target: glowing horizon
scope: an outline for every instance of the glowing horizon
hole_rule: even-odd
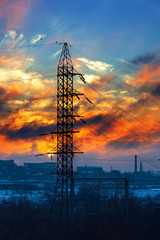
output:
[[[102,0],[98,3],[93,0],[92,10],[95,14],[101,11],[98,19],[93,18],[93,13],[84,10],[82,16],[71,14],[71,19],[66,21],[67,13],[61,8],[61,4],[48,1],[38,0],[22,1],[18,0],[10,1],[1,1],[0,7],[6,12],[6,16],[0,9],[0,22],[3,27],[0,42],[0,107],[1,111],[0,130],[0,159],[14,159],[19,163],[29,160],[23,159],[19,160],[15,159],[24,155],[33,155],[39,153],[46,153],[56,146],[56,137],[53,138],[49,135],[39,137],[40,134],[52,132],[56,125],[56,69],[62,45],[53,44],[57,42],[69,42],[72,46],[70,50],[74,66],[77,71],[83,73],[87,83],[86,85],[78,78],[74,78],[74,88],[85,94],[86,98],[82,96],[74,101],[75,112],[82,117],[83,123],[80,118],[76,118],[75,127],[81,132],[74,135],[75,146],[85,153],[84,157],[93,158],[94,164],[101,165],[109,169],[111,164],[125,170],[130,169],[132,164],[123,163],[116,165],[113,160],[133,159],[134,155],[138,155],[140,160],[144,162],[146,170],[160,170],[159,162],[160,138],[160,117],[159,113],[160,95],[160,57],[157,32],[160,26],[154,24],[157,17],[156,12],[152,11],[153,22],[146,14],[152,9],[147,3],[144,10],[137,13],[137,21],[143,15],[153,34],[148,33],[148,27],[141,21],[135,30],[133,20],[127,15],[122,17],[119,11],[121,18],[118,23],[116,12],[120,3],[116,1],[110,5]],[[127,8],[131,16],[137,6],[142,7],[137,3],[133,4],[133,11],[128,1],[123,1],[123,6]],[[112,12],[110,24],[105,27],[108,22],[108,18],[104,9]],[[74,9],[78,12],[82,7],[82,3],[75,3]],[[58,10],[52,17],[51,7]],[[128,30],[129,24],[137,34]],[[91,22],[95,27],[93,31],[91,27]],[[118,30],[117,26],[122,27],[122,31]],[[95,159],[106,159],[106,161],[94,160]],[[98,28],[101,23],[103,31]],[[40,159],[46,162],[47,157]],[[88,0],[85,6],[90,6]],[[152,4],[159,5],[154,0]],[[87,18],[87,13],[92,21]],[[66,9],[70,7],[64,4]],[[145,31],[140,32],[142,27]],[[128,26],[124,22],[128,21]],[[144,41],[148,38],[148,43]]]

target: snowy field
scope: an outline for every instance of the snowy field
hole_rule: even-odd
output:
[[[25,193],[21,191],[9,190],[0,190],[0,203],[8,203],[12,201],[13,200],[17,202],[21,199],[23,200],[30,201],[39,205],[43,204],[43,203],[49,199],[50,198],[46,196],[50,196],[49,194],[47,195],[47,192],[43,191],[33,191],[27,192]]]
[[[39,205],[43,204],[47,201],[51,201],[53,197],[53,192],[50,191],[52,190],[39,189],[41,190],[29,190],[25,191],[21,189],[22,190],[17,189],[17,190],[8,189],[6,190],[0,190],[0,203],[4,203],[9,202],[13,201],[11,200],[18,201],[21,199],[27,200]],[[147,198],[149,197],[153,199],[156,198],[160,199],[160,186],[156,187],[151,187],[143,189],[129,189],[129,195],[133,197],[140,198]]]
[[[130,190],[130,194],[134,196],[134,197],[141,198],[146,198],[150,197],[151,198],[155,198],[159,197],[160,199],[160,187],[156,188],[154,188],[142,189]]]

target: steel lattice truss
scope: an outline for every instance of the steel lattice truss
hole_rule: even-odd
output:
[[[70,202],[73,197],[74,188],[73,183],[73,131],[73,73],[73,66],[69,50],[68,44],[64,43],[57,70],[57,189],[60,202],[61,200],[60,207],[60,214],[62,218],[70,215]]]
[[[75,120],[75,117],[81,117],[77,115],[73,115],[73,96],[84,95],[79,92],[74,90],[73,89],[73,76],[77,75],[84,81],[82,74],[75,72],[73,66],[69,50],[69,45],[66,43],[64,43],[57,70],[57,132],[50,132],[53,134],[57,134],[57,147],[56,152],[53,148],[48,154],[57,154],[57,182],[55,190],[55,194],[54,199],[56,203],[58,200],[58,205],[55,210],[60,218],[61,221],[68,221],[72,214],[74,194],[73,168],[73,157],[75,153],[83,153],[74,149],[76,148],[73,145],[73,133],[79,132],[73,130],[73,120]]]

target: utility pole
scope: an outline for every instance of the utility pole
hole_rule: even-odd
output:
[[[73,96],[84,95],[74,90],[73,85],[73,76],[78,75],[84,81],[82,74],[75,72],[71,58],[69,50],[70,45],[67,43],[63,43],[63,47],[57,69],[57,132],[51,132],[57,134],[57,151],[51,150],[50,154],[57,154],[57,181],[54,198],[55,202],[57,202],[56,206],[56,210],[59,220],[63,222],[67,222],[73,216],[71,216],[74,209],[74,190],[73,167],[73,158],[75,153],[81,153],[74,148],[73,139],[73,134],[78,132],[73,129],[73,122],[78,115],[73,114]]]

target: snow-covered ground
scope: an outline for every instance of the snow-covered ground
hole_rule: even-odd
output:
[[[141,189],[137,189],[133,190],[135,189],[130,190],[130,194],[131,194],[135,197],[141,198],[145,198],[149,197],[151,198],[155,198],[159,196],[160,199],[160,186],[159,188],[155,188]]]
[[[21,200],[20,199],[28,201],[28,200],[39,205],[43,204],[46,200],[47,201],[50,195],[50,194],[45,191],[40,191],[36,190],[27,192],[26,193],[21,191],[9,190],[0,190],[0,203],[9,202],[13,201],[11,200],[17,201]]]
[[[30,201],[34,203],[41,204],[42,204],[52,198],[53,194],[51,191],[46,190],[42,189],[44,190],[30,190],[26,192],[25,192],[21,190],[0,190],[0,203],[13,201],[11,200],[18,201],[21,199],[29,200]],[[130,196],[138,198],[149,198],[147,197],[154,198],[160,198],[160,187],[153,187],[155,188],[148,187],[150,188],[142,189],[130,189],[129,192]]]

